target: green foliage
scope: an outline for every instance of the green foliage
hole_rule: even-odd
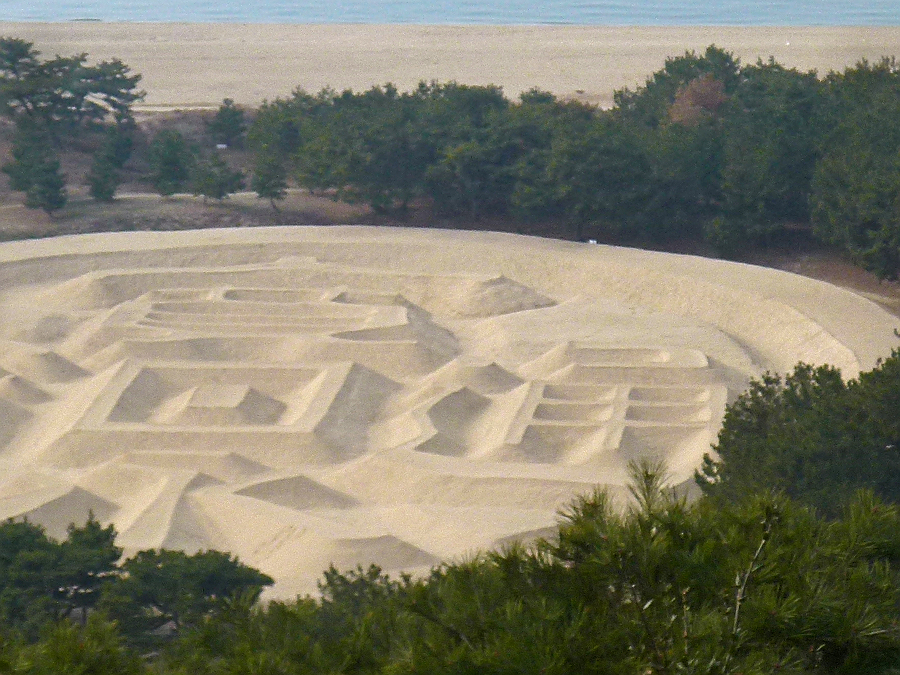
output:
[[[238,148],[242,147],[244,134],[247,128],[244,111],[237,107],[232,99],[225,97],[214,118],[207,123],[207,132],[216,144],[223,144]]]
[[[48,624],[39,642],[24,647],[19,651],[14,667],[9,672],[25,675],[58,675],[62,673],[69,675],[135,675],[146,672],[137,655],[126,648],[114,625],[96,615],[92,615],[83,627],[67,621]]]
[[[88,177],[89,192],[92,198],[100,202],[113,202],[116,189],[120,183],[121,179],[115,166],[106,154],[101,151],[95,154]]]
[[[58,586],[58,569],[60,564],[61,552],[58,545],[48,538],[41,527],[25,521],[6,520],[0,527],[0,624],[15,628],[27,634],[34,635],[42,623],[49,618],[55,618],[57,608],[52,595]]]
[[[51,214],[65,206],[67,199],[64,176],[50,134],[43,125],[23,120],[17,124],[12,149],[13,161],[3,166],[3,171],[9,175],[11,187],[15,190],[25,192],[25,204],[28,208],[43,209],[46,213]]]
[[[763,241],[779,233],[786,224],[808,222],[810,185],[817,159],[823,98],[822,87],[815,75],[785,68],[772,61],[742,68],[739,84],[723,112],[724,156],[722,172],[723,226],[734,229],[742,241]]]
[[[444,85],[422,83],[415,91],[401,94],[390,84],[374,87],[362,93],[323,91],[314,97],[297,91],[292,99],[265,105],[250,131],[251,146],[275,149],[290,166],[299,184],[312,190],[326,191],[341,199],[367,202],[377,211],[405,210],[413,199],[426,192],[439,201],[443,193],[432,173],[453,182],[455,164],[448,154],[456,156],[477,130],[485,127],[491,114],[508,106],[501,93],[496,87],[468,87],[452,83]],[[442,172],[435,167],[443,161],[445,167],[452,165],[451,170]],[[471,198],[463,197],[464,210],[470,210]],[[438,207],[446,211],[458,209],[442,202]]]
[[[0,42],[0,112],[15,122],[14,160],[3,168],[10,176],[13,189],[25,192],[25,204],[30,208],[40,208],[51,214],[66,205],[65,178],[61,172],[57,151],[73,141],[102,129],[108,124],[105,139],[96,157],[87,180],[94,198],[103,201],[111,201],[119,181],[117,173],[130,154],[132,121],[130,106],[144,95],[136,89],[141,76],[132,74],[120,60],[114,60],[88,65],[86,53],[42,61],[31,43],[17,38],[1,37]]]
[[[278,210],[275,201],[285,199],[287,187],[287,173],[284,160],[268,150],[268,146],[263,146],[255,156],[251,183],[251,187],[257,194],[260,199],[269,199],[271,205],[274,210]]]
[[[582,133],[568,135],[552,147],[548,170],[558,191],[558,197],[567,216],[576,225],[576,238],[583,239],[585,226],[590,224],[595,231],[636,233],[646,221],[646,210],[652,189],[650,160],[642,139],[635,128],[608,115],[600,118]]]
[[[464,214],[474,219],[491,214],[503,214],[507,207],[515,181],[514,166],[520,157],[520,147],[515,137],[507,127],[498,123],[485,130],[475,132],[474,138],[442,148],[439,160],[429,168],[426,177],[426,192],[433,200],[438,211],[445,214]]]
[[[67,539],[61,543],[49,538],[41,527],[26,521],[7,520],[0,525],[0,627],[6,625],[32,637],[46,621],[71,616],[76,609],[83,612],[96,604],[101,583],[114,569],[121,552],[114,544],[115,532],[111,526],[104,528],[91,516],[82,527],[70,526]]]
[[[294,159],[301,143],[301,125],[310,125],[318,110],[326,105],[322,97],[315,98],[298,89],[290,100],[279,99],[273,102],[265,102],[259,110],[247,133],[247,142],[253,157],[251,187],[260,198],[269,199],[273,209],[277,210],[275,202],[285,197],[290,169],[297,169],[298,160]],[[313,190],[319,181],[312,179],[306,183]]]
[[[293,156],[294,172],[300,184],[311,189],[333,191],[337,197],[351,201],[366,201],[377,211],[384,212],[398,206],[404,211],[411,200],[421,192],[422,176],[433,150],[421,127],[421,102],[412,94],[400,95],[391,84],[381,87],[374,87],[358,95],[346,90],[340,96],[326,90],[314,99],[315,105],[299,124],[305,131],[304,141]]]
[[[272,583],[272,579],[225,553],[209,551],[189,555],[178,551],[144,551],[118,565],[122,549],[115,546],[116,533],[112,525],[103,527],[91,515],[83,526],[69,526],[67,540],[58,542],[46,536],[42,528],[27,521],[8,520],[0,524],[0,633],[7,627],[33,643],[45,626],[58,624],[57,636],[65,647],[72,640],[90,641],[90,623],[84,636],[63,620],[99,617],[98,612],[117,620],[133,643],[146,644],[154,640],[148,632],[171,621],[176,629],[198,624],[239,597],[251,605],[256,601],[263,587]],[[108,636],[113,628],[98,620],[96,628]]]
[[[195,625],[218,609],[224,601],[233,596],[248,592],[254,600],[266,585],[273,583],[271,578],[241,563],[232,555],[215,551],[206,551],[188,555],[182,551],[162,550],[144,550],[123,562],[119,568],[124,575],[115,578],[104,590],[99,607],[112,618],[118,620],[129,633],[135,635],[144,634],[172,622],[176,630],[188,625]]]
[[[324,90],[317,96],[312,96],[298,89],[290,99],[278,99],[273,102],[265,102],[259,110],[247,133],[247,142],[253,156],[253,170],[251,180],[251,187],[259,197],[269,199],[273,209],[277,210],[276,201],[284,198],[288,183],[288,176],[293,172],[302,184],[311,190],[329,189],[336,184],[331,178],[341,171],[342,162],[335,158],[334,163],[327,159],[328,145],[327,134],[321,132],[320,124],[326,123],[320,117],[327,114],[332,96],[330,90]],[[302,144],[305,148],[304,153],[298,152]]]
[[[339,672],[344,655],[334,649],[323,649],[322,642],[314,637],[318,604],[310,599],[298,599],[289,603],[274,601],[261,608],[241,596],[223,604],[220,612],[210,620],[184,632],[179,639],[171,643],[163,654],[161,672],[181,673],[199,675],[254,673],[262,675],[303,675],[316,673]]]
[[[724,142],[719,121],[711,118],[702,118],[691,124],[668,124],[646,138],[648,158],[652,171],[649,200],[644,209],[646,215],[642,231],[647,241],[662,242],[672,238],[697,239],[701,236],[704,223],[721,210],[722,196],[722,174],[724,162]]]
[[[682,90],[693,82],[707,78],[721,83],[723,93],[728,96],[738,87],[740,68],[739,61],[729,52],[711,44],[701,57],[691,50],[680,56],[667,59],[663,68],[649,77],[645,85],[633,91],[626,89],[615,92],[614,97],[617,113],[633,122],[652,128],[664,125],[670,117],[670,110]]]
[[[100,151],[116,169],[121,169],[131,157],[134,145],[134,136],[136,132],[136,125],[132,119],[122,119],[105,129]]]
[[[722,255],[738,257],[753,246],[775,245],[808,234],[849,251],[860,263],[884,278],[900,275],[900,153],[898,68],[891,58],[825,76],[783,67],[773,60],[744,66],[730,53],[712,44],[704,51],[671,58],[640,87],[615,92],[613,111],[558,100],[548,92],[530,90],[511,103],[499,87],[427,82],[406,93],[388,84],[357,93],[325,89],[313,96],[301,90],[261,106],[249,124],[244,111],[227,98],[207,125],[209,138],[238,147],[245,137],[252,156],[251,187],[275,208],[290,183],[349,202],[366,202],[377,212],[406,212],[410,205],[430,205],[438,215],[456,218],[509,217],[528,222],[533,234],[568,220],[576,239],[592,236],[652,246],[703,239]],[[130,105],[143,95],[135,89],[140,79],[118,60],[89,65],[84,54],[43,61],[29,41],[0,37],[0,108],[33,138],[16,140],[13,160],[4,167],[14,187],[26,193],[26,203],[53,212],[66,202],[56,155],[68,142],[114,121],[86,179],[96,200],[112,200],[133,143]],[[150,148],[151,182],[164,196],[188,189],[218,200],[237,189],[238,177],[215,160],[195,162],[196,151],[174,130],[159,133]]]
[[[834,128],[824,144],[824,157],[816,167],[812,183],[812,222],[817,235],[824,240],[847,249],[868,269],[883,277],[896,278],[900,272],[900,134],[896,122],[900,113],[900,69],[894,61],[886,59],[874,65],[863,62],[841,74],[832,74],[826,81],[833,104]]]
[[[425,134],[433,142],[433,157],[423,171],[423,191],[432,201],[437,211],[446,215],[465,215],[475,219],[488,214],[501,214],[506,211],[515,181],[513,165],[520,159],[524,146],[510,117],[508,102],[497,87],[478,87],[449,83],[445,85],[420,85],[417,95],[422,102]]]
[[[115,192],[121,181],[120,170],[131,156],[133,145],[134,124],[126,119],[106,128],[101,145],[95,152],[90,171],[87,178],[91,197],[98,201],[105,202],[110,202],[114,200]]]
[[[117,120],[129,118],[131,104],[144,96],[136,88],[141,76],[131,74],[128,67],[118,60],[104,61],[92,66],[87,65],[87,54],[66,57],[58,56],[42,63],[32,43],[16,38],[2,37],[0,41],[0,102],[6,115],[14,119],[25,117],[35,123],[39,122],[56,134],[97,124],[110,116]]]
[[[13,161],[3,165],[2,170],[9,176],[11,189],[18,191],[27,192],[32,186],[39,166],[55,155],[50,137],[42,127],[25,123],[20,123],[16,127],[13,139],[12,152]]]
[[[391,580],[375,566],[343,574],[330,568],[321,586],[322,597],[259,607],[236,599],[173,644],[163,660],[167,672],[218,673],[496,673],[501,674],[558,673],[735,675],[739,673],[887,673],[900,659],[900,635],[895,620],[900,593],[900,513],[865,491],[854,496],[838,520],[826,521],[784,496],[764,494],[725,504],[706,500],[690,505],[667,488],[660,467],[645,463],[633,467],[632,501],[625,506],[601,491],[575,501],[563,514],[557,537],[531,548],[517,546],[438,567],[426,578]]]
[[[278,99],[272,102],[264,102],[257,112],[256,116],[247,133],[248,144],[251,150],[258,152],[265,147],[268,153],[273,153],[282,158],[287,158],[297,151],[301,142],[300,124],[313,115],[323,102],[319,101],[298,89],[291,99]]]
[[[192,167],[189,182],[192,193],[196,196],[203,196],[204,200],[208,198],[222,200],[229,195],[241,189],[244,185],[244,176],[242,171],[231,168],[219,154],[213,154],[210,158],[197,161]]]
[[[122,554],[122,549],[114,544],[117,534],[112,524],[103,527],[91,514],[83,526],[78,527],[73,524],[68,527],[66,540],[60,544],[61,554],[61,577],[64,582],[56,589],[55,596],[64,607],[62,616],[70,616],[75,609],[85,611],[91,609],[97,604],[104,583],[117,569],[117,563]]]
[[[89,192],[92,198],[100,202],[113,202],[116,189],[120,183],[120,177],[115,167],[105,154],[98,152],[94,157],[88,177]]]
[[[59,159],[54,158],[48,158],[36,165],[32,177],[32,184],[26,193],[25,206],[34,209],[40,208],[49,215],[64,207],[67,202],[67,194],[65,188],[65,178],[61,171]]]
[[[16,657],[16,645],[2,633],[0,629],[0,673],[7,674],[12,672],[14,661]]]
[[[421,192],[424,173],[434,151],[421,126],[419,101],[409,95],[400,95],[392,85],[375,87],[357,96],[342,95],[334,101],[335,124],[328,125],[330,136],[329,147],[336,148],[343,164],[337,175],[346,177],[347,185],[336,184],[332,186],[352,199],[366,201],[377,211],[387,211],[397,205],[404,211],[411,200]],[[333,135],[346,124],[353,132],[340,140]]]
[[[151,180],[156,190],[163,196],[169,196],[185,189],[188,185],[192,169],[196,161],[196,153],[181,133],[173,130],[163,130],[156,135],[151,143],[149,151],[151,171]]]
[[[718,458],[707,456],[697,479],[706,494],[736,502],[745,493],[768,488],[777,489],[833,518],[855,491],[862,488],[871,489],[882,499],[900,502],[900,455],[897,451],[900,443],[900,353],[895,351],[891,357],[857,380],[845,383],[836,369],[825,366],[815,368],[801,363],[786,377],[768,374],[756,382],[727,409],[715,450]]]
[[[439,215],[477,220],[483,216],[513,217],[531,223],[529,230],[540,234],[542,223],[569,220],[575,237],[596,236],[654,246],[703,239],[723,255],[738,256],[754,246],[776,245],[796,236],[807,236],[812,223],[817,237],[847,248],[863,263],[883,276],[894,276],[900,268],[899,201],[900,152],[894,120],[898,115],[896,67],[891,60],[872,67],[866,63],[820,80],[815,73],[786,68],[772,60],[744,66],[730,53],[713,45],[700,54],[689,52],[669,60],[640,87],[616,92],[612,112],[556,100],[552,94],[532,89],[510,103],[499,88],[422,82],[414,91],[400,93],[390,84],[361,92],[324,90],[314,96],[298,90],[291,97],[264,104],[249,129],[248,142],[254,154],[256,192],[276,204],[290,175],[303,187],[351,202],[365,201],[377,212],[404,211],[416,200],[431,205]]]
[[[782,494],[745,493],[736,501],[702,499],[691,505],[669,488],[662,467],[646,462],[632,466],[631,500],[624,504],[602,491],[580,498],[562,513],[557,536],[528,548],[518,545],[438,567],[423,579],[391,579],[375,566],[342,573],[330,567],[320,585],[321,598],[256,604],[261,586],[272,581],[226,554],[144,551],[125,562],[104,588],[102,601],[83,626],[50,617],[32,641],[0,640],[0,667],[12,673],[138,673],[144,670],[127,643],[154,649],[153,673],[178,675],[361,673],[633,674],[760,675],[774,672],[889,675],[900,661],[900,634],[895,617],[900,597],[900,512],[868,491],[854,493],[830,521]],[[54,547],[39,527],[9,520],[0,532],[0,580],[23,551],[35,552]],[[93,524],[71,530],[66,545],[108,551],[103,564],[109,564],[112,529]],[[859,380],[872,391],[896,386],[897,364]],[[146,631],[170,621],[177,629],[169,640],[156,639]],[[884,418],[885,434],[896,433],[898,417]],[[828,371],[815,378],[821,390],[830,387]],[[796,397],[811,398],[797,386]]]
[[[563,214],[555,179],[550,168],[554,145],[591,124],[595,110],[579,104],[558,102],[551,94],[533,90],[522,95],[520,103],[493,109],[480,119],[481,126],[472,126],[468,131],[458,125],[458,138],[448,138],[426,173],[426,191],[440,212],[452,215],[466,215],[476,218],[484,214],[512,215],[523,220],[537,222]]]

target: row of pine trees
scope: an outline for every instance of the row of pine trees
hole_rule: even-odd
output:
[[[207,121],[204,134],[192,139],[173,123],[149,134],[135,123],[130,106],[141,97],[139,78],[118,60],[88,67],[85,55],[42,61],[30,43],[5,37],[0,40],[0,106],[13,126],[12,158],[4,167],[13,189],[24,192],[27,205],[54,213],[64,206],[67,195],[58,157],[69,151],[91,151],[94,161],[85,179],[95,200],[113,200],[126,168],[164,196],[186,191],[217,201],[247,186],[275,207],[291,185],[343,200],[366,203],[375,211],[403,218],[408,209],[427,207],[447,226],[488,227],[502,217],[533,234],[558,233],[563,223],[572,237],[659,247],[702,241],[723,255],[736,256],[753,247],[782,243],[801,232],[838,247],[879,276],[896,278],[900,271],[900,68],[892,59],[860,63],[839,73],[800,72],[772,61],[743,64],[719,47],[671,58],[639,88],[615,92],[615,106],[607,111],[532,89],[511,102],[499,87],[427,82],[405,93],[388,84],[361,92],[324,90],[314,95],[300,90],[248,111],[227,100]],[[222,148],[247,150],[228,155]]]

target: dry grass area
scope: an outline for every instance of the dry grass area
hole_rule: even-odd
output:
[[[333,201],[329,198],[313,196],[299,191],[289,195],[276,213],[266,201],[259,201],[252,192],[234,195],[226,201],[203,203],[202,199],[187,195],[164,198],[151,193],[124,193],[111,204],[97,204],[85,195],[71,194],[69,205],[60,213],[51,218],[40,211],[30,210],[10,200],[5,200],[0,207],[0,241],[101,232],[150,230],[165,231],[222,227],[252,227],[272,225],[324,225],[342,223],[364,222],[366,209]]]

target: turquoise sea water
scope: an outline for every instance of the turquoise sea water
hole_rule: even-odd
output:
[[[900,25],[900,0],[491,0],[256,0],[96,0],[0,0],[0,21],[61,21],[90,19],[108,21],[169,21],[260,23],[381,23],[428,24],[668,25]]]

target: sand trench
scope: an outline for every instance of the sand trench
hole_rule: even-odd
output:
[[[323,569],[375,562],[390,572],[418,571],[476,550],[552,532],[559,507],[600,483],[620,495],[629,459],[648,456],[666,458],[676,482],[686,482],[715,437],[727,402],[766,369],[786,370],[798,361],[836,364],[851,376],[891,352],[897,320],[860,296],[794,275],[716,261],[499,234],[342,227],[93,235],[0,245],[0,518],[27,516],[58,536],[91,510],[104,522],[115,522],[127,554],[149,547],[226,550],[277,578],[271,597],[313,592]]]

